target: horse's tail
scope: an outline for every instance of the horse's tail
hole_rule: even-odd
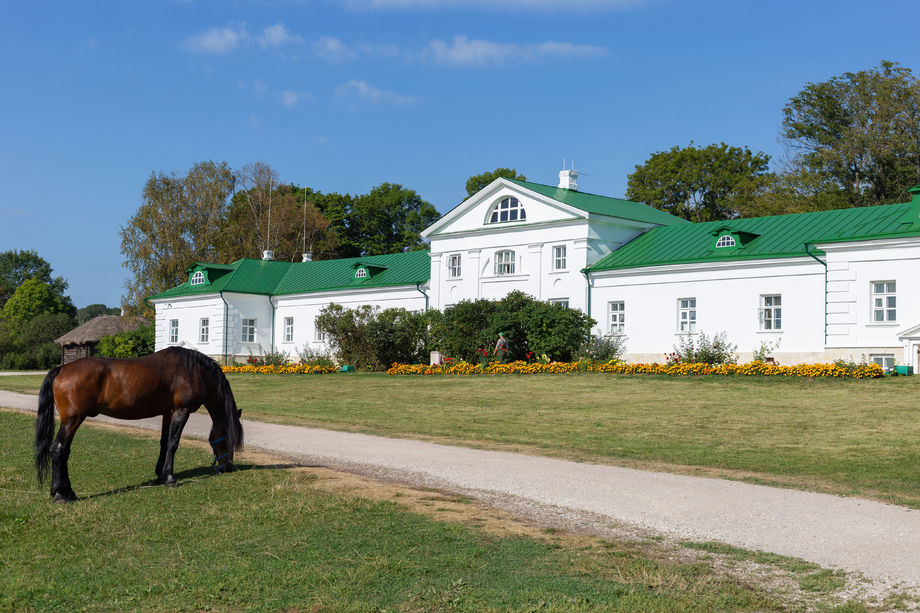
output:
[[[58,366],[51,370],[46,376],[42,384],[39,395],[35,442],[35,461],[39,483],[43,482],[50,466],[51,454],[50,448],[54,432],[54,407],[53,384],[62,367]]]

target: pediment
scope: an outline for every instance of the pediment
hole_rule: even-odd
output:
[[[429,238],[445,234],[480,231],[487,232],[512,229],[524,226],[589,218],[587,213],[563,203],[544,196],[507,180],[498,178],[473,196],[464,201],[422,232],[422,237]],[[505,202],[505,211],[511,206],[517,213],[504,215],[492,215],[496,207],[502,207]],[[516,202],[507,202],[511,198]]]

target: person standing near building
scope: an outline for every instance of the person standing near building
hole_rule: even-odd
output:
[[[508,352],[508,341],[506,340],[503,332],[501,332],[495,346],[494,354],[496,358],[500,361],[504,362],[505,357]]]

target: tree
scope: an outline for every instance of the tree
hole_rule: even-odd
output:
[[[527,180],[525,176],[519,173],[514,169],[500,167],[490,172],[485,172],[478,175],[471,176],[466,182],[466,186],[467,197],[471,197],[490,183],[499,177],[524,181]]]
[[[346,245],[352,248],[352,253],[341,253],[343,257],[394,253],[427,248],[421,236],[421,231],[438,219],[440,215],[433,205],[424,200],[414,191],[397,184],[384,183],[372,189],[368,194],[357,197],[346,219]]]
[[[175,174],[153,173],[147,181],[143,191],[143,204],[121,230],[121,250],[125,260],[124,265],[134,276],[126,285],[128,293],[124,301],[137,313],[146,297],[185,282],[185,269],[195,261],[215,261],[219,259],[218,244],[229,197],[233,193],[234,177],[227,164],[208,161],[195,164],[184,177]]]
[[[21,326],[38,316],[44,314],[65,313],[71,317],[75,315],[75,310],[69,299],[56,293],[50,285],[36,279],[29,279],[19,286],[0,311],[0,316],[5,320]]]
[[[891,61],[884,61],[870,70],[844,74],[821,83],[809,83],[784,106],[781,134],[788,152],[795,161],[810,171],[831,179],[834,189],[842,192],[848,206],[862,206],[907,201],[906,190],[920,181],[920,82],[909,69]]]
[[[636,171],[629,175],[626,194],[627,198],[639,201],[691,221],[709,221],[736,217],[743,201],[761,189],[768,173],[769,156],[763,152],[753,153],[747,148],[730,147],[724,143],[697,149],[692,143],[686,148],[674,147],[668,151],[654,153],[644,164],[636,166]]]
[[[49,285],[54,293],[62,297],[68,287],[68,283],[62,276],[52,277],[52,266],[33,250],[24,251],[16,250],[0,252],[0,309],[23,282],[29,279],[36,279]]]
[[[103,304],[95,303],[77,310],[76,315],[77,323],[81,325],[94,318],[103,315],[118,315],[122,312],[120,308],[110,308]]]

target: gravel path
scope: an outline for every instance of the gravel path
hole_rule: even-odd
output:
[[[479,450],[408,440],[244,421],[247,446],[300,459],[315,464],[470,494],[490,501],[511,495],[519,502],[608,518],[610,523],[648,530],[674,538],[702,541],[713,540],[752,550],[760,550],[801,558],[824,566],[859,572],[871,579],[920,587],[920,511],[864,500],[706,478],[667,474],[501,452]],[[35,396],[0,391],[0,406],[34,411],[38,402]],[[193,414],[183,434],[206,439],[211,422],[204,411]],[[120,425],[160,430],[160,420],[123,421],[99,418]]]

